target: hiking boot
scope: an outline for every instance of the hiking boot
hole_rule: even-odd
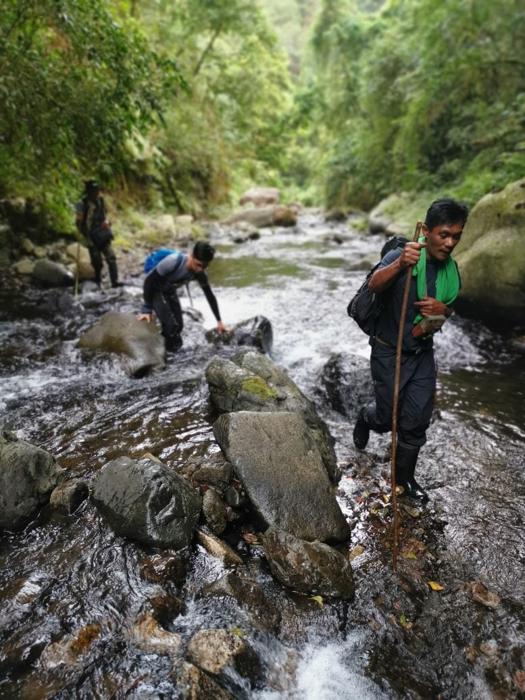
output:
[[[403,495],[419,502],[423,504],[429,501],[429,497],[423,488],[419,485],[414,476],[420,447],[411,446],[398,443],[396,457],[396,485],[403,487]]]
[[[180,335],[165,337],[165,345],[166,353],[176,353],[182,347],[183,343],[182,338]]]
[[[359,450],[364,450],[368,444],[370,432],[370,428],[366,419],[366,408],[362,407],[359,412],[358,417],[353,432],[353,440],[355,447]]]

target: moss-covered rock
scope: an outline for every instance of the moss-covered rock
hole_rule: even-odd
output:
[[[472,210],[461,241],[456,248],[456,259],[460,267],[462,282],[462,288],[457,307],[460,312],[470,316],[499,324],[521,325],[525,316],[525,178],[509,185],[500,192],[484,196]]]

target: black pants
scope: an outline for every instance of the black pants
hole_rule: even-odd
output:
[[[153,300],[153,308],[160,321],[163,335],[165,339],[166,352],[176,352],[182,345],[182,340],[181,335],[183,328],[183,317],[179,299],[175,287],[155,293]]]
[[[100,249],[92,243],[90,243],[89,248],[90,260],[95,272],[95,281],[100,286],[101,282],[102,265],[103,265],[102,257],[104,257],[108,266],[108,269],[111,283],[114,287],[118,281],[118,271],[115,253],[110,243],[101,249]]]
[[[398,439],[409,446],[418,447],[426,442],[426,431],[430,423],[433,408],[437,374],[433,351],[427,350],[417,354],[403,354],[401,365],[398,422]],[[383,433],[391,431],[395,364],[395,349],[377,343],[372,347],[371,368],[375,394],[375,403],[367,407],[366,417],[370,427],[374,432]]]

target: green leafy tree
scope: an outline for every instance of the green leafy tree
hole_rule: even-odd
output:
[[[103,0],[0,0],[0,195],[34,196],[47,202],[48,208],[63,209],[65,201],[84,173],[98,174],[110,179],[121,169],[124,158],[123,144],[126,137],[150,126],[155,114],[160,110],[163,94],[176,88],[177,74],[173,63],[164,59],[150,49],[142,34],[135,27],[118,25]]]

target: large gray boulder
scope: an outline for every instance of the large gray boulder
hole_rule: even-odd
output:
[[[63,472],[59,469],[53,456],[46,451],[5,432],[0,435],[0,528],[13,529],[18,529],[24,526],[37,511],[40,506],[48,502],[52,490],[57,486],[60,476]]]
[[[275,206],[261,207],[250,209],[241,210],[235,213],[225,220],[223,224],[232,225],[241,222],[246,222],[258,228],[263,228],[276,226],[281,227],[288,227],[297,225],[297,212],[295,207],[276,205]]]
[[[337,353],[330,356],[322,370],[320,380],[321,394],[331,408],[351,420],[356,419],[359,409],[373,401],[374,397],[374,388],[370,370],[369,360],[361,356],[347,353]]]
[[[141,377],[154,370],[165,367],[165,352],[164,341],[155,324],[137,320],[134,314],[109,311],[91,328],[80,337],[78,344],[80,348],[103,352],[114,353],[125,356],[126,360],[124,366],[128,374],[135,377]]]
[[[512,325],[523,325],[525,312],[525,178],[509,185],[500,192],[484,196],[473,209],[466,224],[462,238],[456,249],[455,256],[460,268],[462,283],[461,293],[456,306],[461,313],[494,323],[502,322]]]
[[[265,526],[274,526],[287,531],[305,540],[346,540],[351,532],[336,500],[335,488],[331,483],[323,466],[321,455],[311,431],[300,414],[242,411],[221,415],[214,425],[214,435],[242,483],[255,510]]]
[[[209,364],[206,370],[206,378],[209,385],[211,402],[220,412],[241,411],[277,411],[296,412],[302,415],[316,440],[317,446],[321,453],[325,468],[331,480],[337,482],[339,475],[334,448],[334,441],[325,423],[319,417],[312,402],[307,399],[290,377],[269,358],[253,351],[245,351],[237,354],[230,360],[222,358],[214,358]]]
[[[284,585],[300,592],[319,595],[329,598],[351,599],[354,594],[354,585],[352,568],[349,559],[336,550],[321,542],[308,542],[302,541],[288,533],[273,528],[262,536],[264,551],[273,575]]]
[[[42,285],[46,287],[61,287],[72,286],[74,283],[74,276],[68,269],[59,263],[44,259],[39,259],[35,264],[32,273],[32,277]]]
[[[201,497],[187,482],[165,466],[146,459],[137,461],[125,457],[121,457],[106,464],[95,478],[92,494],[92,499],[101,513],[115,532],[119,535],[150,545],[178,549],[188,546],[192,539],[199,517],[201,506]]]

